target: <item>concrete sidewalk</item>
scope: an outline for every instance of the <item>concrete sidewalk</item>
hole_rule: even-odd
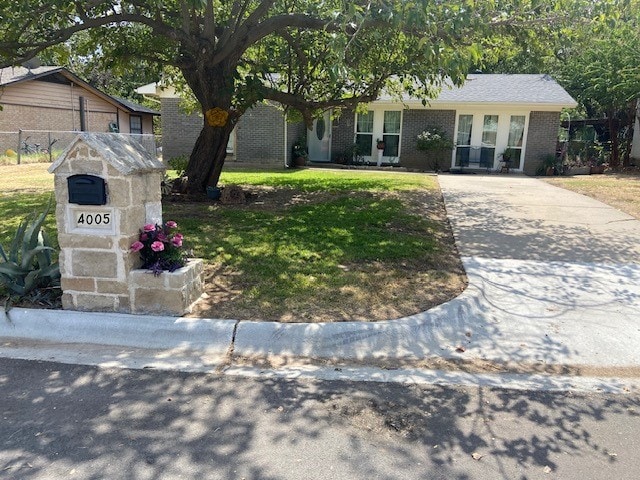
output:
[[[54,360],[84,363],[93,355],[103,364],[127,366],[227,371],[253,364],[286,366],[297,365],[300,359],[312,359],[317,364],[343,365],[333,370],[343,370],[357,364],[405,371],[456,366],[470,372],[517,372],[524,375],[555,374],[576,374],[606,377],[599,385],[636,385],[640,370],[640,265],[627,260],[637,260],[637,243],[630,242],[640,230],[640,222],[598,202],[527,177],[511,176],[452,175],[439,177],[470,285],[458,298],[420,314],[401,319],[373,323],[279,324],[281,323],[159,317],[15,309],[0,324],[0,356],[17,356],[38,350],[50,352]],[[52,349],[54,344],[67,344],[67,356],[62,360]],[[624,383],[615,377],[629,377]]]

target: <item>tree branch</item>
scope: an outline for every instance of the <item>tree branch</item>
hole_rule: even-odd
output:
[[[360,103],[368,103],[377,99],[381,88],[374,88],[361,94],[345,98],[335,98],[317,101],[309,101],[296,94],[283,92],[266,86],[262,91],[264,99],[275,101],[281,104],[295,108],[301,113],[308,128],[312,125],[314,113],[320,111],[338,107],[345,108],[354,108]]]
[[[104,17],[89,18],[65,28],[49,32],[50,36],[41,41],[28,42],[12,41],[0,41],[0,51],[6,59],[1,61],[0,67],[4,67],[29,60],[47,48],[69,40],[73,35],[79,32],[112,24],[125,23],[138,23],[148,26],[155,34],[177,42],[190,43],[191,39],[183,31],[177,30],[163,22],[155,20],[142,14],[132,13],[115,13]]]
[[[269,35],[275,32],[289,28],[296,28],[310,30],[321,30],[329,28],[330,24],[327,20],[305,14],[285,14],[271,17],[252,27],[245,21],[214,56],[213,63],[217,63],[227,58],[232,56],[236,59],[240,58],[247,48]]]

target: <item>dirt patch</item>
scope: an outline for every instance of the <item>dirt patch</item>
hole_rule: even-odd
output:
[[[588,196],[620,210],[640,220],[640,170],[635,168],[625,170],[621,172],[611,172],[600,175],[585,175],[569,177],[542,178],[549,183]]]

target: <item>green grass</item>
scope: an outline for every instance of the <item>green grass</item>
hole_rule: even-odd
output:
[[[352,276],[345,273],[345,266],[364,265],[374,263],[388,264],[420,260],[437,253],[437,243],[429,234],[433,227],[427,220],[406,213],[403,203],[399,200],[355,196],[351,193],[341,195],[334,199],[318,203],[285,207],[271,211],[238,210],[203,206],[189,218],[182,214],[181,226],[195,250],[196,255],[242,273],[242,283],[249,287],[245,301],[256,301],[264,307],[272,307],[279,302],[299,303],[307,299],[328,294],[353,282]],[[180,212],[168,205],[167,214]]]
[[[423,175],[379,172],[368,172],[347,170],[295,169],[284,171],[224,171],[221,177],[221,184],[263,185],[267,186],[295,188],[301,191],[350,191],[361,190],[394,191],[421,188],[437,189],[437,185],[433,177]]]

